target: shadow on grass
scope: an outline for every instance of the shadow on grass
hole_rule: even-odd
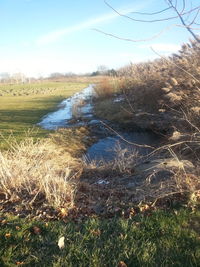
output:
[[[25,266],[98,266],[117,266],[120,261],[124,262],[129,266],[198,266],[200,259],[200,242],[198,234],[189,228],[189,222],[193,219],[199,220],[200,216],[199,212],[192,213],[188,210],[181,210],[177,212],[179,213],[159,211],[152,213],[151,216],[138,215],[128,220],[122,218],[104,219],[92,218],[82,222],[39,222],[20,219],[10,219],[1,226],[1,266],[13,266],[17,262],[23,262]],[[58,241],[61,236],[65,236],[65,244],[64,248],[60,250],[57,245]]]

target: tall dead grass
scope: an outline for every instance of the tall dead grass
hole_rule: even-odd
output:
[[[167,157],[171,157],[170,153],[166,153],[166,148],[173,149],[174,153],[180,160],[187,159],[193,162],[195,171],[194,173],[186,173],[182,170],[175,173],[173,181],[175,185],[176,190],[184,190],[192,192],[196,190],[195,188],[199,186],[199,174],[198,170],[200,165],[200,159],[199,155],[200,147],[200,90],[200,44],[194,41],[187,44],[183,44],[180,50],[175,54],[173,54],[169,57],[161,57],[151,62],[132,64],[118,70],[118,91],[124,93],[126,97],[127,103],[121,103],[122,108],[129,114],[131,114],[131,118],[128,123],[137,123],[137,120],[140,120],[140,128],[143,125],[150,129],[153,124],[153,129],[159,132],[161,126],[161,122],[163,122],[163,128],[167,134],[166,146],[158,149],[158,153],[164,150]],[[173,192],[169,185],[169,192]],[[110,87],[108,92],[113,92]],[[113,106],[113,115],[114,113],[114,104]],[[149,188],[145,186],[145,190]],[[146,123],[147,120],[151,123]],[[108,107],[108,110],[112,108]]]
[[[118,79],[116,78],[112,78],[104,77],[95,87],[94,85],[94,90],[96,94],[97,98],[102,99],[108,98],[109,97],[118,92],[119,87],[118,84]]]
[[[132,64],[121,69],[120,69],[118,74],[124,82],[123,88],[130,100],[132,105],[135,110],[140,109],[147,112],[159,112],[159,110],[164,108],[169,111],[173,109],[180,111],[183,109],[193,113],[193,122],[199,125],[199,121],[198,117],[200,105],[200,44],[192,40],[190,43],[183,45],[179,52],[168,57],[163,57],[150,62],[136,64]]]
[[[0,188],[1,194],[12,201],[18,200],[26,206],[30,206],[40,204],[40,205],[47,204],[56,208],[63,207],[71,208],[74,204],[74,196],[76,188],[75,178],[78,176],[78,171],[74,171],[77,169],[77,164],[73,158],[67,153],[65,153],[50,141],[39,141],[35,142],[31,139],[27,139],[19,144],[15,143],[10,150],[0,153]]]

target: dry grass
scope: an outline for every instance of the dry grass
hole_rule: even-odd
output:
[[[139,154],[139,151],[135,149],[131,151],[126,148],[123,148],[119,145],[121,144],[117,144],[114,150],[116,154],[116,156],[111,164],[112,168],[115,170],[116,170],[121,174],[129,174],[134,172],[134,168],[138,163],[141,157]]]
[[[123,177],[123,175],[129,174],[133,174],[135,166],[138,164],[141,159],[141,155],[140,155],[138,150],[136,149],[131,149],[126,147],[122,147],[120,143],[116,143],[115,147],[111,148],[111,151],[113,151],[115,155],[114,159],[107,161],[103,160],[97,160],[99,161],[93,160],[91,161],[86,158],[83,161],[83,172],[87,172],[88,173],[93,172],[97,172],[96,173],[98,177],[98,173],[102,174],[102,176],[106,175],[111,176],[115,176],[117,175]]]
[[[118,83],[118,79],[114,78],[112,78],[104,77],[94,88],[97,98],[102,99],[103,99],[107,98],[111,96],[115,93],[117,93],[119,88]]]
[[[141,184],[136,190],[136,194],[135,196],[136,200],[141,201],[145,203],[150,201],[155,203],[162,199],[168,199],[172,198],[177,195],[187,196],[188,200],[199,194],[200,190],[200,183],[198,173],[194,174],[186,171],[184,168],[180,167],[181,168],[174,168],[169,171],[164,170],[158,170],[148,175]]]
[[[85,105],[85,101],[81,99],[79,100],[78,100],[75,102],[74,103],[72,107],[72,115],[74,119],[80,119],[82,116],[82,112],[81,110],[84,105]]]
[[[130,127],[135,124],[142,128],[152,129],[166,134],[166,141],[164,146],[157,149],[158,155],[163,153],[167,157],[173,157],[175,161],[186,159],[192,162],[194,165],[192,172],[181,168],[172,169],[170,174],[164,171],[156,173],[152,171],[146,178],[142,176],[143,181],[136,191],[136,198],[143,200],[160,198],[180,192],[187,192],[192,195],[199,191],[199,172],[200,160],[199,156],[200,148],[200,119],[199,121],[200,108],[200,45],[192,40],[189,44],[184,44],[178,53],[166,58],[162,58],[149,62],[129,65],[123,68],[118,71],[118,91],[123,92],[125,101],[118,103],[114,103],[112,98],[104,99],[96,104],[97,115],[113,121],[122,122],[128,121]],[[122,166],[117,166],[125,172],[123,162],[127,163],[128,159],[124,158],[120,162]],[[116,118],[116,114],[120,114],[120,119]],[[111,87],[107,91],[112,92]],[[125,111],[126,115],[122,115]]]
[[[68,153],[74,157],[79,157],[84,153],[82,152],[86,152],[88,146],[94,142],[93,138],[92,138],[88,127],[82,126],[83,127],[78,127],[66,128],[60,129],[50,135],[51,139],[55,145],[60,146],[58,147]]]
[[[131,64],[122,68],[118,72],[118,88],[119,92],[123,92],[125,96],[125,101],[118,103],[112,103],[112,101],[104,100],[97,104],[97,115],[102,115],[106,118],[121,122],[126,121],[130,126],[135,124],[142,128],[156,130],[157,132],[168,133],[169,143],[177,143],[175,152],[184,157],[190,155],[190,160],[199,161],[199,154],[200,144],[199,140],[200,126],[200,121],[199,117],[200,111],[200,44],[194,41],[190,41],[190,43],[183,45],[179,52],[168,57],[162,57],[151,62],[135,64]],[[179,134],[175,140],[171,140],[176,136],[172,136],[178,132]],[[119,114],[121,118],[115,118]],[[109,89],[110,93],[113,90]]]
[[[133,64],[121,69],[119,72],[121,79],[125,80],[128,86],[125,84],[124,88],[130,99],[134,98],[132,104],[135,110],[140,109],[147,112],[156,111],[163,107],[167,110],[175,109],[179,111],[182,109],[186,110],[190,110],[194,113],[198,114],[200,105],[199,98],[200,100],[200,55],[200,46],[196,41],[191,41],[190,44],[184,44],[179,52],[167,58],[161,58],[151,62],[137,64]],[[192,121],[199,125],[199,121],[196,116]]]
[[[74,204],[74,197],[76,186],[75,179],[78,175],[78,171],[75,171],[77,164],[73,158],[67,153],[57,147],[50,141],[38,141],[34,143],[32,139],[26,139],[25,141],[19,144],[13,144],[12,149],[6,152],[0,153],[0,184],[1,194],[5,196],[5,198],[15,201],[20,201],[26,206],[33,206],[39,203],[40,205],[47,204],[56,208],[61,207],[71,208]]]

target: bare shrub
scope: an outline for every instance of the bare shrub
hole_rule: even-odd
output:
[[[118,80],[114,78],[110,79],[111,78],[103,78],[94,88],[95,92],[97,96],[97,98],[103,99],[111,96],[118,91]]]
[[[20,200],[25,205],[32,205],[37,203],[38,199],[42,200],[41,205],[45,203],[57,208],[63,206],[69,208],[73,206],[74,196],[76,187],[75,180],[76,174],[74,170],[76,165],[76,163],[70,155],[64,152],[49,141],[38,141],[34,143],[32,139],[27,139],[19,144],[15,144],[10,151],[0,153],[0,187],[1,193],[5,194],[9,199],[16,200]]]
[[[94,172],[98,177],[98,174],[103,177],[108,175],[109,176],[113,176],[120,175],[122,176],[126,174],[133,174],[134,172],[135,167],[138,163],[140,161],[141,157],[139,154],[138,150],[134,149],[132,150],[127,148],[123,148],[119,142],[111,151],[114,152],[115,155],[113,159],[108,161],[103,160],[97,160],[99,161],[93,160],[91,161],[86,158],[83,162],[83,171],[90,175]]]
[[[124,174],[125,173],[129,173],[134,172],[134,168],[137,163],[138,163],[141,156],[139,154],[138,150],[130,150],[127,148],[123,148],[119,143],[115,146],[114,151],[116,155],[114,159],[111,164],[112,168],[116,170],[120,173]]]

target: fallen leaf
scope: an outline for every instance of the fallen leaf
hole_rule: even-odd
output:
[[[18,261],[17,260],[16,265],[23,265],[25,263],[23,262]]]
[[[40,228],[36,226],[35,225],[32,229],[34,234],[38,235],[41,234],[41,228]]]
[[[96,236],[100,236],[101,235],[101,231],[98,229],[97,230],[93,230],[89,231],[92,232],[90,233]]]
[[[139,207],[141,212],[146,211],[151,208],[150,207],[150,206],[146,204],[144,205],[143,205]]]
[[[61,249],[63,249],[65,245],[64,243],[65,237],[64,236],[60,238],[58,242],[58,247]]]
[[[6,238],[10,238],[11,236],[11,234],[10,233],[6,233],[5,236]]]
[[[64,208],[61,208],[60,211],[61,216],[64,217],[68,215],[68,211]]]
[[[118,267],[127,267],[126,263],[124,261],[120,261],[118,265]]]

